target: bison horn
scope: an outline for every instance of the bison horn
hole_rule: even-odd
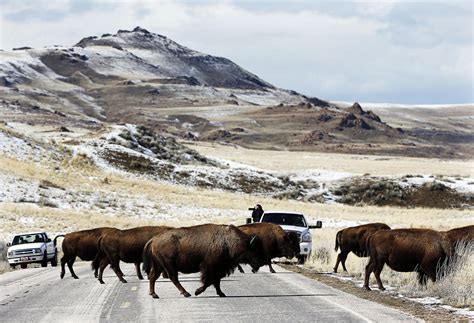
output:
[[[256,235],[253,235],[250,241],[250,245],[252,246],[255,242],[257,237]]]

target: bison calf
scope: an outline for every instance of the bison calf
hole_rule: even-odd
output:
[[[143,249],[146,243],[153,237],[170,229],[170,227],[160,226],[145,226],[122,230],[117,230],[108,232],[101,237],[98,242],[99,252],[93,262],[93,269],[99,269],[98,279],[101,284],[104,284],[103,277],[103,272],[109,263],[121,282],[126,283],[119,265],[120,261],[135,264],[137,276],[140,280],[143,279],[140,269],[140,264],[142,260]]]
[[[275,273],[274,269],[272,268],[271,261],[273,258],[280,257],[294,258],[300,251],[300,239],[295,232],[287,233],[278,225],[271,223],[255,223],[239,226],[238,228],[245,233],[249,235],[257,235],[262,242],[263,251],[265,255],[266,263],[269,266],[270,272]],[[238,268],[240,272],[244,272],[241,266],[239,264]]]
[[[452,251],[450,240],[446,234],[427,229],[398,229],[394,230],[382,230],[370,235],[367,241],[367,249],[370,259],[365,271],[365,280],[364,285],[365,289],[370,290],[369,285],[369,276],[373,272],[378,284],[379,290],[385,290],[380,278],[380,274],[385,264],[395,271],[404,272],[417,272],[420,284],[425,284],[428,277],[434,282],[437,276],[437,271],[442,263],[451,255]]]
[[[78,257],[85,261],[92,261],[98,252],[97,243],[101,235],[105,233],[116,229],[108,227],[102,227],[93,229],[74,232],[66,234],[62,243],[63,256],[61,259],[61,267],[60,278],[63,279],[65,274],[65,264],[67,263],[70,272],[73,278],[78,279],[78,276],[74,273],[73,267],[76,257]],[[97,278],[97,269],[94,274]]]
[[[249,236],[234,226],[207,224],[196,226],[169,230],[160,235],[156,236],[148,242],[144,249],[143,254],[144,269],[149,278],[150,294],[153,298],[159,298],[155,291],[155,283],[163,271],[185,298],[191,296],[178,281],[178,272],[185,273],[201,272],[201,278],[202,286],[195,291],[196,296],[205,291],[210,285],[214,285],[217,293],[221,298],[225,296],[220,287],[220,283],[222,278],[231,274],[239,263],[249,263],[255,271],[265,263],[265,256],[262,251],[261,242],[257,236]]]
[[[359,257],[368,257],[366,246],[367,238],[372,234],[380,230],[390,230],[389,226],[383,223],[372,223],[368,224],[347,228],[337,232],[335,242],[335,251],[337,252],[338,248],[341,250],[337,257],[336,263],[333,271],[336,273],[340,262],[342,264],[343,270],[347,272],[345,262],[349,253],[352,252]]]
[[[455,244],[463,241],[468,243],[472,241],[474,241],[474,225],[470,225],[470,226],[455,228],[445,232],[447,235],[452,241]]]

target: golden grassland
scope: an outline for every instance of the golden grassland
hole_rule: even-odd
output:
[[[390,156],[377,156],[329,153],[284,151],[262,150],[248,149],[231,145],[225,145],[210,143],[193,143],[188,146],[209,157],[226,159],[267,170],[287,172],[316,169],[358,174],[385,175],[394,175],[421,174],[470,177],[474,176],[474,160],[451,160],[428,158],[421,158]]]

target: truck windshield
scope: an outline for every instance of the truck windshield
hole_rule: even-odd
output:
[[[265,213],[262,218],[261,222],[267,222],[276,224],[281,225],[290,225],[295,226],[306,227],[307,225],[303,215],[299,214],[285,213]]]
[[[38,233],[36,234],[28,234],[15,236],[13,240],[12,245],[25,244],[30,243],[45,242],[44,237],[42,234]]]

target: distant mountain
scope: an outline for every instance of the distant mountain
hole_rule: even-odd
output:
[[[143,109],[184,106],[234,104],[267,105],[283,103],[294,104],[319,99],[305,97],[293,91],[280,89],[252,74],[228,59],[201,53],[183,46],[164,36],[137,27],[131,31],[120,30],[115,34],[104,34],[99,37],[93,36],[84,38],[72,47],[54,46],[37,49],[23,47],[10,51],[0,51],[0,96],[8,102],[16,102],[23,107],[34,107],[38,110],[53,112],[58,111],[69,116],[79,116],[84,115],[90,118],[114,122],[132,119],[139,122],[137,115],[143,114]]]

